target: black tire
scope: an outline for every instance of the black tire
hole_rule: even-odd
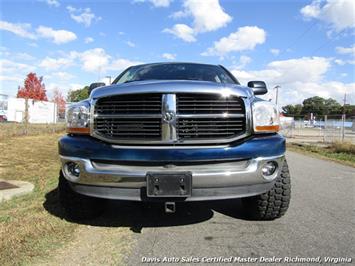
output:
[[[277,178],[276,177],[275,183],[272,189],[260,195],[255,196],[246,198],[243,199],[243,203],[246,210],[250,217],[257,220],[273,220],[279,218],[285,214],[288,209],[290,203],[291,195],[291,180],[287,162],[285,159],[281,171]]]
[[[71,188],[68,181],[64,177],[62,171],[60,171],[59,181],[58,186],[59,196],[59,200],[69,218],[73,220],[77,220],[93,218],[99,216],[103,212],[105,205],[105,200],[93,197],[91,197],[76,193]]]

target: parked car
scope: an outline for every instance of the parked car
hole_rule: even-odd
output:
[[[237,79],[223,66],[191,63],[155,63],[130,67],[124,71],[108,87],[101,83],[93,83],[90,87],[90,98],[70,106],[67,112],[67,135],[59,139],[59,152],[62,164],[59,180],[59,194],[61,203],[71,218],[86,218],[98,215],[102,210],[106,199],[134,201],[158,201],[164,204],[166,212],[175,212],[175,202],[201,201],[242,198],[245,207],[249,214],[260,220],[268,220],[280,217],[287,211],[290,200],[290,176],[285,156],[285,139],[277,133],[279,129],[279,115],[275,105],[256,96],[268,92],[265,83],[261,81],[250,81],[247,87],[241,86]]]

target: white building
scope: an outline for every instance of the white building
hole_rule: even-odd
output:
[[[52,102],[40,101],[29,99],[28,103],[29,123],[57,123],[57,108],[56,104]],[[25,117],[25,99],[21,98],[8,98],[7,115],[7,120],[15,122],[23,122]]]

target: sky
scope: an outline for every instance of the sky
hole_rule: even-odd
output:
[[[264,97],[275,100],[275,86],[280,85],[279,94],[280,105],[301,103],[304,99],[312,96],[331,97],[342,103],[346,92],[347,103],[355,104],[355,1],[351,0],[264,1],[259,0],[139,0],[68,1],[62,0],[0,0],[0,93],[15,97],[19,85],[23,84],[24,79],[29,72],[34,72],[43,77],[49,99],[56,87],[65,94],[70,90],[78,89],[97,81],[108,81],[108,76],[115,77],[128,66],[144,63],[172,61],[220,64],[229,69],[243,85],[252,80],[265,80],[270,92]]]

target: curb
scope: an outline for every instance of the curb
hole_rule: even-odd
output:
[[[3,181],[9,183],[18,187],[19,188],[15,188],[0,190],[0,203],[4,201],[12,199],[14,197],[16,197],[31,193],[33,191],[34,187],[35,186],[31,183],[25,181],[11,180],[1,180],[0,178],[0,181]]]

